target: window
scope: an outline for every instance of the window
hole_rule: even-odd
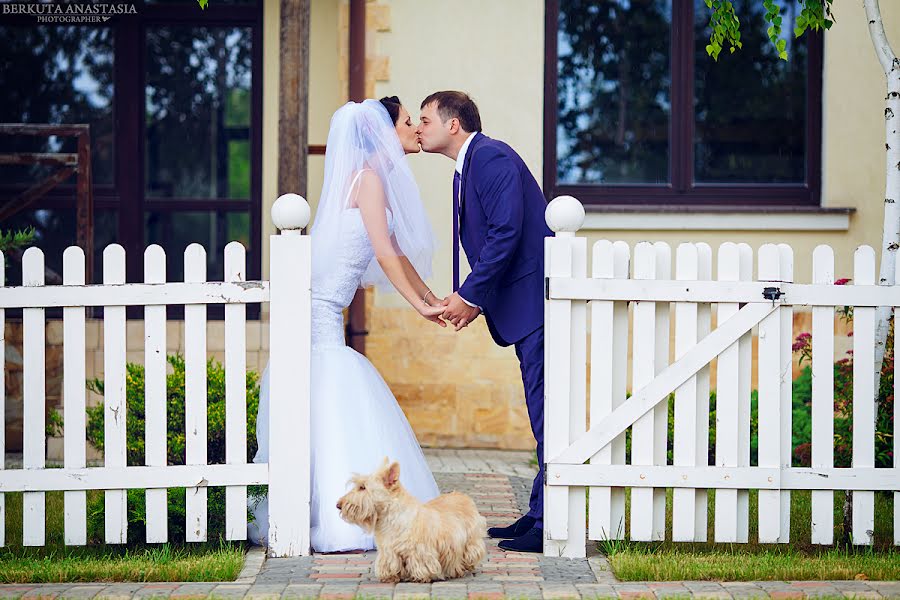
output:
[[[202,11],[195,2],[135,1],[137,14],[115,16],[101,25],[37,25],[33,16],[4,17],[0,29],[6,52],[0,59],[0,85],[8,97],[0,107],[0,123],[90,123],[95,203],[94,240],[94,281],[102,279],[101,256],[104,246],[115,241],[126,248],[128,281],[143,281],[143,248],[156,242],[168,253],[167,278],[174,281],[183,277],[183,250],[191,241],[207,247],[208,279],[222,279],[224,245],[236,239],[248,248],[248,278],[260,278],[261,197],[262,3],[255,0],[217,0]],[[45,251],[49,284],[61,269],[63,248],[76,242],[74,177],[2,224],[3,229],[36,226],[39,246]],[[0,167],[0,203],[16,196],[41,178],[41,167]],[[52,138],[2,138],[0,152],[74,152]],[[8,285],[17,285],[16,261],[11,259]]]
[[[569,193],[591,204],[706,205],[815,205],[819,204],[821,117],[821,36],[806,34],[799,40],[793,38],[793,22],[800,10],[798,2],[788,2],[783,14],[783,34],[788,44],[789,61],[780,60],[767,36],[762,4],[753,0],[735,0],[734,5],[741,22],[743,48],[731,54],[725,49],[717,62],[707,55],[709,10],[703,0],[548,0],[546,15],[545,171],[543,184],[548,197]]]
[[[250,247],[250,226],[248,207],[250,196],[251,154],[252,31],[246,27],[177,26],[148,27],[145,43],[146,84],[145,89],[144,165],[145,233],[147,243],[158,243],[166,249],[168,278],[183,278],[183,249],[193,241],[205,246],[209,263],[208,278],[222,279],[224,245],[235,239]]]

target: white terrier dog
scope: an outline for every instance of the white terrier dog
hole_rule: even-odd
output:
[[[475,569],[485,556],[486,521],[478,512],[473,500],[465,494],[454,492],[442,495],[424,504],[407,492],[399,482],[400,465],[385,458],[384,465],[369,476],[353,476],[354,487],[336,503],[344,521],[358,525],[374,535],[378,553],[375,565],[376,574],[382,582],[412,581],[426,583],[438,580],[460,577]]]

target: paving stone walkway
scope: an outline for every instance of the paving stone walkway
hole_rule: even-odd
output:
[[[0,598],[107,598],[112,599],[153,598],[243,598],[256,600],[274,598],[313,598],[341,599],[360,598],[409,600],[432,598],[463,599],[538,598],[543,599],[614,598],[900,598],[900,582],[844,581],[818,582],[620,582],[614,577],[604,558],[595,553],[582,561],[502,551],[495,540],[488,540],[488,556],[476,573],[457,580],[427,584],[382,584],[373,575],[374,552],[265,560],[261,550],[251,551],[238,581],[226,583],[151,583],[28,585],[0,585]],[[535,467],[529,462],[533,453],[521,452],[456,450],[429,450],[426,454],[442,492],[457,490],[471,495],[490,526],[508,524],[526,508]]]

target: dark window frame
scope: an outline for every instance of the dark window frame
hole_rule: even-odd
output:
[[[195,211],[248,211],[250,224],[250,244],[247,250],[247,279],[260,279],[262,270],[262,112],[263,0],[257,0],[255,4],[229,4],[211,1],[204,11],[194,2],[171,4],[155,4],[136,0],[137,14],[117,16],[101,26],[114,28],[113,101],[113,133],[114,159],[112,184],[94,184],[95,209],[113,209],[117,211],[118,228],[116,239],[126,250],[126,274],[128,282],[143,282],[143,255],[145,247],[145,210],[172,213]],[[145,60],[147,27],[191,25],[209,27],[238,26],[251,29],[251,50],[250,162],[249,198],[149,198],[144,188],[145,85],[146,81]],[[30,210],[75,208],[74,185],[65,184],[56,187],[33,205]],[[3,25],[29,27],[37,25],[33,17],[13,16],[3,19]],[[0,184],[0,195],[8,198],[26,189],[27,185]],[[208,310],[209,318],[222,318],[222,308],[215,305]],[[259,318],[259,305],[250,305],[247,318]],[[181,308],[173,306],[169,312],[169,318],[180,318]],[[102,282],[102,267],[95,270],[95,282]],[[141,318],[139,311],[129,311],[129,318]]]
[[[573,195],[586,205],[609,206],[616,205],[708,206],[737,206],[762,209],[773,206],[819,207],[821,202],[822,72],[823,47],[822,35],[808,32],[803,35],[808,36],[807,109],[805,184],[720,184],[698,183],[693,181],[694,139],[694,5],[693,1],[673,3],[672,27],[671,44],[672,102],[669,139],[670,169],[668,184],[618,184],[582,185],[558,184],[557,177],[558,64],[558,25],[560,0],[545,0],[545,30],[543,188],[547,200],[560,195]]]

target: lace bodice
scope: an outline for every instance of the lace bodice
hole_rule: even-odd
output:
[[[338,267],[313,279],[311,293],[312,297],[311,324],[313,348],[327,346],[345,346],[342,310],[349,306],[364,274],[374,256],[373,250],[359,208],[348,208],[342,214],[340,255],[337,262]],[[387,216],[389,233],[393,231],[392,213],[388,209]]]

